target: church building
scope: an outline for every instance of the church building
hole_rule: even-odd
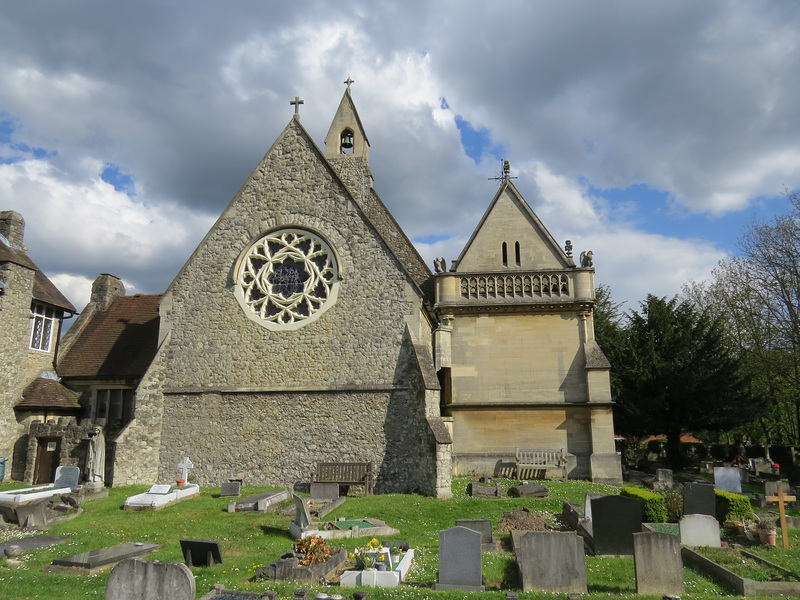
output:
[[[590,252],[576,266],[569,241],[562,250],[519,193],[505,170],[499,190],[460,256],[449,266],[439,258],[432,273],[376,193],[369,165],[369,141],[347,85],[321,150],[300,123],[297,97],[292,118],[163,294],[126,296],[120,279],[106,274],[96,280],[91,302],[65,337],[57,368],[60,384],[79,395],[83,411],[75,423],[101,424],[106,430],[106,482],[115,486],[174,481],[178,461],[189,456],[199,485],[219,485],[229,479],[242,479],[249,485],[288,485],[309,479],[319,461],[371,462],[376,492],[412,492],[447,498],[454,473],[513,474],[515,448],[565,449],[569,477],[620,483],[620,464],[614,448],[608,363],[593,338],[594,274]]]

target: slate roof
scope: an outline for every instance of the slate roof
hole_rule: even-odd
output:
[[[154,358],[157,348],[159,325],[158,307],[162,295],[147,295],[122,296],[113,299],[106,310],[99,311],[91,316],[78,336],[59,360],[57,371],[61,378],[117,379],[128,378],[141,378]]]
[[[81,408],[78,401],[80,395],[68,389],[55,379],[42,377],[37,377],[23,391],[23,400],[16,405],[14,409],[38,409],[79,411]]]
[[[31,269],[35,272],[32,298],[38,301],[73,313],[77,312],[75,308],[71,303],[56,287],[26,254],[24,250],[12,247],[5,244],[0,241],[0,263],[9,262]]]

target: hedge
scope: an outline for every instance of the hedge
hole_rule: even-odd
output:
[[[665,498],[659,494],[645,489],[630,487],[622,487],[620,491],[620,495],[637,499],[641,501],[642,512],[641,516],[642,522],[651,523],[663,523],[667,521],[668,513]]]
[[[724,522],[729,514],[739,517],[745,517],[751,514],[752,510],[750,500],[745,496],[738,494],[720,490],[715,490],[716,501],[715,506],[715,516],[720,523]]]

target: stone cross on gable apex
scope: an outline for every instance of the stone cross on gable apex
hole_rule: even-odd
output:
[[[290,105],[293,105],[295,109],[295,118],[299,118],[299,106],[305,103],[304,102],[304,101],[299,98],[299,96],[295,96],[295,99],[292,101],[290,101]]]
[[[347,85],[347,89],[349,90],[351,86],[351,84],[355,82],[354,79],[353,81],[349,75],[347,79],[342,83],[345,83]]]
[[[188,477],[188,471],[195,467],[191,461],[188,457],[184,457],[181,461],[177,466],[178,470],[182,473],[181,477],[185,482]]]

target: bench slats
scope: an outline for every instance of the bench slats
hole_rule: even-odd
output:
[[[562,476],[565,482],[567,479],[567,462],[564,449],[532,449],[516,448],[516,477],[522,479],[527,478],[528,471],[537,471],[558,470],[562,472]]]
[[[317,463],[316,471],[312,475],[312,483],[336,483],[346,485],[364,485],[366,495],[372,494],[373,489],[372,470],[372,464],[368,462],[362,463],[330,462]]]

